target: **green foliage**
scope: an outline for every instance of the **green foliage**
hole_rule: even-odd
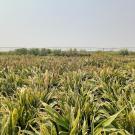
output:
[[[129,55],[129,53],[128,49],[121,49],[119,52],[119,54],[124,56]]]
[[[40,51],[40,54],[38,55],[42,56],[46,56],[50,54],[51,54],[51,50],[49,49],[42,48]]]
[[[43,56],[51,56],[49,55],[54,56],[89,56],[90,54],[91,53],[85,50],[70,49],[68,50],[54,49],[40,48],[42,49],[34,48],[29,48],[31,49],[24,48],[20,48],[22,49],[17,49],[14,51],[4,52],[0,52],[0,55],[8,54],[13,55],[24,55],[28,54],[28,55]]]
[[[28,53],[32,55],[36,55],[35,56],[40,54],[40,52],[38,48],[33,48],[29,50],[28,49]]]
[[[15,54],[20,55],[26,55],[28,52],[29,51],[25,48],[20,48],[22,49],[17,49],[15,50]]]

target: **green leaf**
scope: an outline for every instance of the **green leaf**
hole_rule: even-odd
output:
[[[120,110],[120,111],[113,115],[104,120],[95,127],[94,132],[95,134],[93,135],[98,135],[102,130],[103,132],[103,129],[111,124],[116,118],[125,108],[124,106],[124,108]]]
[[[80,118],[81,113],[80,112],[80,108],[79,108],[76,119],[74,120],[72,124],[72,128],[70,134],[71,135],[75,135],[78,128],[78,126]]]
[[[60,115],[57,111],[52,108],[47,104],[43,102],[42,103],[45,108],[45,111],[51,116],[53,121],[57,124],[63,127],[68,130],[69,128],[69,123],[67,119]]]

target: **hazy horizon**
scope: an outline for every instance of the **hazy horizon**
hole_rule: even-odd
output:
[[[21,1],[15,0],[14,1],[8,0],[1,0],[0,3],[0,47],[26,47],[30,48],[35,47],[67,47],[71,47],[75,48],[80,47],[84,48],[87,47],[91,47],[106,48],[135,47],[135,37],[134,39],[135,31],[135,7],[134,9],[135,1],[133,0],[101,0],[54,0],[25,0]]]

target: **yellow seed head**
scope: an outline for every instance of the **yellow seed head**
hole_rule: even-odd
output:
[[[135,127],[135,110],[133,108],[132,110],[128,115],[128,119],[131,125],[131,126]]]

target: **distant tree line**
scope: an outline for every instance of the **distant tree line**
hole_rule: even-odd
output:
[[[86,56],[90,55],[90,52],[85,50],[70,49],[68,50],[54,49],[40,48],[42,49],[37,48],[33,48],[29,49],[25,48],[19,48],[21,49],[17,49],[13,51],[8,52],[8,54],[23,55],[28,55],[43,56]]]
[[[29,48],[31,49],[23,48],[19,48],[21,49],[17,49],[13,51],[1,52],[0,51],[0,55],[6,54],[9,55],[28,55],[43,56],[89,56],[93,53],[98,53],[118,55],[126,56],[127,55],[135,55],[135,52],[131,51],[133,52],[128,51],[128,49],[124,48],[126,49],[122,49],[118,51],[93,51],[93,52],[85,50],[70,49],[68,50],[55,49],[39,48]]]

